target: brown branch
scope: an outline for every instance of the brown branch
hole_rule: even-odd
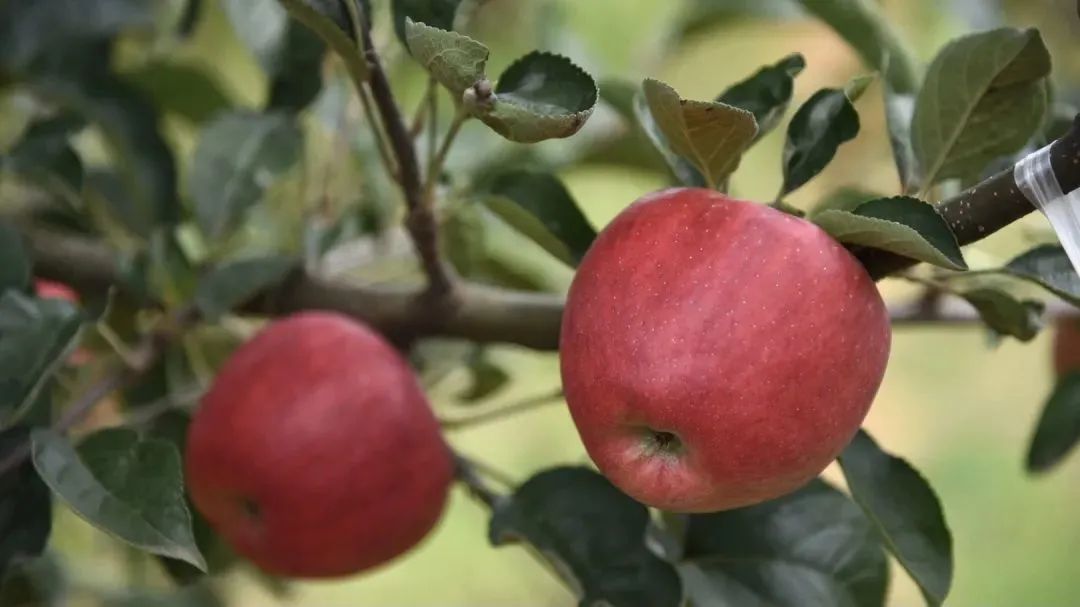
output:
[[[938,206],[939,211],[952,228],[960,245],[971,244],[988,236],[1034,211],[1034,206],[1019,189],[1015,181],[1012,166],[956,196],[942,202]],[[1053,143],[1050,153],[1052,167],[1065,193],[1080,187],[1080,114],[1068,133]],[[854,252],[876,280],[915,265],[913,260],[875,249],[862,248]]]
[[[563,398],[563,392],[561,388],[547,393],[526,398],[508,405],[505,405],[482,412],[454,419],[446,419],[440,420],[440,425],[447,430],[463,429],[507,418],[523,412],[532,410],[545,405],[555,403]]]
[[[369,67],[369,85],[385,131],[398,162],[398,177],[408,210],[406,224],[429,282],[427,295],[439,303],[451,302],[454,284],[452,268],[440,258],[438,226],[434,213],[432,201],[424,196],[419,165],[413,139],[408,130],[373,42],[371,34],[370,16],[362,15],[360,32],[361,40]],[[443,310],[429,310],[429,313],[439,313]]]

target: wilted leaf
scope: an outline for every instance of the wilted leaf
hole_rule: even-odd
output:
[[[507,139],[521,143],[533,143],[548,139],[569,137],[577,132],[591,115],[598,97],[597,87],[592,77],[565,57],[543,52],[534,51],[517,60],[502,73],[495,88],[493,103],[476,109],[476,116],[495,131]]]
[[[213,269],[199,281],[194,301],[206,318],[213,320],[242,304],[267,287],[281,282],[288,273],[297,266],[297,260],[287,256],[269,256],[234,261]]]
[[[486,46],[464,35],[408,20],[406,22],[406,42],[411,54],[436,80],[445,87],[458,99],[466,89],[485,78],[486,63],[490,53]]]
[[[756,120],[758,131],[755,139],[759,139],[776,127],[789,106],[793,92],[795,78],[805,67],[805,60],[801,54],[794,53],[785,57],[773,65],[763,67],[750,77],[730,87],[717,98],[717,102],[736,107],[751,112]]]
[[[691,515],[685,535],[684,576],[693,605],[766,605],[838,607],[883,606],[889,578],[888,562],[874,528],[860,508],[842,493],[821,480],[815,480],[799,491],[762,504],[713,514]]]
[[[48,380],[77,344],[83,317],[71,303],[63,300],[32,298],[16,290],[7,290],[0,298],[0,421],[10,423],[22,417],[28,410]]]
[[[813,222],[841,242],[880,249],[950,269],[963,270],[967,267],[954,234],[945,221],[932,206],[914,198],[906,197],[894,197],[874,200],[863,203],[851,211],[827,210],[814,214]]]
[[[463,0],[391,0],[391,4],[395,31],[399,39],[408,46],[406,21],[410,20],[443,30],[449,31],[454,29],[454,23],[458,8]]]
[[[854,500],[861,506],[888,548],[919,586],[929,605],[940,605],[945,599],[951,587],[953,568],[951,535],[946,525],[939,500],[926,480],[904,460],[883,452],[869,435],[861,431],[838,458]]]
[[[76,450],[67,439],[47,429],[33,431],[33,463],[44,482],[77,514],[98,528],[121,540],[151,553],[181,559],[205,571],[207,565],[194,542],[190,514],[185,503],[180,458],[174,446],[159,439],[140,440],[136,431],[125,429],[108,429],[91,434]]]
[[[840,145],[852,139],[858,134],[860,126],[858,114],[844,91],[837,89],[822,89],[816,93],[799,108],[789,124],[783,156],[783,184],[781,195],[787,194],[803,185],[819,173],[833,158]]]
[[[912,126],[913,149],[918,160],[924,189],[945,179],[970,177],[977,174],[995,158],[1018,150],[1039,130],[1046,107],[1046,78],[1050,72],[1050,57],[1037,30],[1004,28],[962,37],[946,45],[931,64],[916,103]]]
[[[1060,378],[1056,384],[1040,415],[1034,434],[1030,441],[1026,461],[1026,469],[1032,472],[1045,472],[1059,464],[1080,441],[1080,373],[1072,372]]]
[[[8,224],[0,222],[0,296],[8,289],[23,290],[29,289],[31,281],[31,262],[23,245],[22,238],[18,230]]]
[[[4,581],[5,574],[13,564],[38,556],[44,549],[50,534],[52,517],[51,496],[48,489],[38,476],[30,462],[26,461],[0,476],[0,583]],[[25,448],[30,438],[28,429],[19,425],[0,431],[0,461]]]
[[[518,171],[500,175],[493,182],[490,189],[491,196],[485,197],[486,206],[502,219],[531,239],[560,260],[575,267],[580,261],[596,236],[596,232],[582,213],[571,195],[558,178],[550,174]]]
[[[295,164],[301,152],[302,134],[292,117],[285,114],[257,114],[242,112],[222,114],[203,129],[195,152],[190,178],[190,190],[195,206],[195,215],[204,234],[211,239],[222,237],[239,222],[246,211],[260,201],[265,191],[275,179]]]
[[[682,592],[680,580],[674,568],[651,552],[645,545],[645,534],[649,519],[648,510],[622,493],[598,473],[584,468],[562,467],[541,472],[519,487],[508,501],[496,507],[490,525],[490,539],[494,545],[525,541],[552,563],[555,569],[580,591],[580,606],[585,607],[607,605],[614,607],[676,607],[681,604]]]

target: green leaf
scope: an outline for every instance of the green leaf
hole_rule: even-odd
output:
[[[297,262],[294,258],[285,256],[266,256],[235,261],[213,269],[199,281],[194,301],[200,310],[208,319],[213,320],[246,302],[262,290],[283,280],[287,274],[297,266]]]
[[[28,84],[38,94],[99,128],[104,137],[112,162],[130,199],[134,202],[133,213],[116,218],[136,236],[144,236],[157,226],[177,223],[181,210],[177,190],[177,177],[175,160],[171,149],[160,132],[158,110],[143,98],[139,91],[110,72],[108,54],[100,49],[73,48],[69,50],[72,56],[57,57],[53,66],[34,73]]]
[[[931,205],[910,197],[892,197],[865,202],[851,211],[827,210],[815,214],[812,219],[818,226],[843,243],[877,248],[949,269],[962,270],[967,268],[955,236],[946,222]]]
[[[914,92],[918,87],[917,73],[910,53],[876,0],[796,0],[810,13],[829,26],[855,50],[869,67],[883,70],[887,82],[896,90],[906,93]]]
[[[368,65],[360,51],[350,16],[341,0],[278,0],[291,17],[295,19],[311,30],[336,54],[342,59],[351,75],[362,81],[366,81],[369,75]],[[362,0],[360,5],[367,5],[366,0]],[[368,15],[371,7],[366,7]]]
[[[174,446],[160,439],[140,440],[136,432],[128,429],[108,429],[91,434],[76,450],[67,439],[46,428],[33,431],[33,464],[49,488],[77,514],[95,526],[116,538],[151,553],[181,559],[203,570],[207,567],[193,539],[190,514],[185,503],[180,458]]]
[[[232,103],[216,77],[209,71],[188,65],[155,59],[137,71],[124,76],[152,100],[154,104],[164,111],[180,117],[196,125],[204,123],[217,113],[230,107]]]
[[[1044,304],[1036,300],[1020,299],[1002,289],[988,288],[975,288],[975,289],[956,291],[975,308],[986,325],[999,335],[1008,335],[1025,342],[1032,340],[1043,326],[1042,315]]]
[[[83,317],[73,304],[64,300],[32,298],[17,290],[7,290],[0,298],[0,423],[16,421],[26,414],[49,379],[63,363],[78,342]]]
[[[40,555],[45,548],[51,529],[52,513],[50,492],[38,476],[30,462],[26,461],[0,476],[0,583],[4,581],[5,573],[14,564]],[[26,447],[30,437],[28,429],[19,425],[0,431],[0,460],[4,460]]]
[[[201,133],[194,157],[190,178],[190,190],[195,206],[195,214],[200,227],[208,238],[215,239],[224,236],[239,223],[247,210],[259,202],[272,181],[294,165],[300,156],[302,144],[302,133],[294,120],[286,114],[257,114],[237,111],[221,115],[206,126]]]
[[[1080,306],[1080,276],[1076,272],[1064,249],[1060,246],[1047,244],[1036,247],[1022,254],[1008,263],[1000,272],[1015,277],[1031,282],[1068,301],[1074,305]]]
[[[683,574],[693,604],[710,605],[727,600],[733,605],[776,605],[836,607],[867,607],[883,605],[889,580],[888,562],[875,531],[859,507],[842,493],[819,479],[792,494],[754,506],[716,513],[690,516],[686,534]]]
[[[823,170],[835,155],[840,145],[854,138],[859,133],[860,123],[856,110],[843,90],[837,89],[822,89],[816,93],[799,108],[789,124],[783,155],[783,183],[781,195],[788,194],[803,185]]]
[[[641,90],[633,97],[633,108],[634,114],[639,124],[653,146],[661,155],[679,184],[689,187],[708,187],[705,177],[692,163],[675,152],[652,113],[643,90]]]
[[[0,71],[22,72],[46,55],[74,41],[108,39],[126,30],[136,28],[149,30],[154,24],[154,5],[143,0],[93,0],[73,6],[66,0],[44,0],[0,2]]]
[[[913,148],[919,164],[924,188],[951,178],[968,178],[977,175],[995,158],[1018,150],[1039,130],[1047,103],[1046,79],[1050,72],[1050,57],[1037,30],[1004,28],[962,37],[945,46],[930,65],[924,85],[918,96],[912,123]]]
[[[746,18],[766,19],[772,21],[777,21],[801,18],[805,15],[793,0],[689,0],[687,9],[679,20],[681,36],[691,35],[705,30],[739,21]]]
[[[1031,472],[1045,472],[1059,464],[1080,441],[1080,373],[1072,372],[1060,377],[1042,411],[1027,451],[1026,469]]]
[[[552,563],[555,570],[579,590],[581,606],[609,605],[613,607],[676,607],[681,604],[682,592],[680,580],[674,568],[651,552],[644,542],[649,516],[647,508],[623,494],[598,473],[585,468],[562,467],[540,472],[518,488],[509,500],[496,506],[490,525],[490,539],[495,546],[513,542],[526,542]]]
[[[560,260],[575,267],[580,261],[596,236],[596,232],[580,210],[573,197],[557,177],[552,174],[517,171],[503,174],[495,178],[490,188],[490,195],[484,198],[485,205],[495,214]]]
[[[953,568],[951,535],[946,525],[939,500],[926,480],[904,460],[883,452],[867,433],[861,430],[840,457],[839,461],[854,500],[861,506],[889,550],[919,586],[929,605],[939,605],[945,600],[951,585]]]
[[[407,22],[411,20],[417,23],[422,23],[435,28],[446,31],[453,30],[457,11],[463,0],[391,0],[393,19],[396,34],[403,43],[411,47],[411,43],[407,42],[408,38],[408,31]]]
[[[794,88],[794,79],[805,67],[805,59],[800,53],[794,53],[785,57],[773,65],[763,67],[750,77],[732,86],[716,98],[717,102],[748,111],[754,115],[758,129],[755,139],[759,139],[776,127],[789,106]]]
[[[456,398],[460,401],[470,403],[485,399],[504,387],[510,381],[510,375],[501,367],[493,362],[488,354],[487,349],[482,347],[476,347],[467,359],[466,364],[471,377],[471,383],[467,388],[458,394]]]
[[[590,75],[565,57],[535,50],[514,62],[500,76],[493,96],[487,100],[481,100],[473,112],[481,121],[508,140],[523,143],[534,143],[548,139],[569,137],[579,131],[592,113],[598,98],[596,83]]]
[[[81,159],[69,143],[70,136],[83,126],[82,121],[69,115],[60,115],[31,125],[6,157],[0,159],[0,166],[15,173],[20,174],[68,197],[73,200],[80,196],[83,183],[84,171]]]
[[[12,226],[6,223],[0,222],[0,296],[8,289],[24,291],[30,289],[31,279],[31,261],[24,247],[21,234]]]
[[[704,177],[707,184],[714,188],[721,187],[738,166],[743,153],[753,141],[757,133],[757,126],[753,113],[721,103],[683,100],[673,88],[657,80],[647,79],[643,83],[644,96],[652,116],[673,151],[692,163]]]
[[[437,81],[451,92],[455,99],[460,99],[464,91],[485,78],[486,63],[490,54],[489,49],[484,45],[464,35],[430,26],[407,19],[405,40],[411,54]]]
[[[918,174],[918,165],[912,145],[911,134],[911,124],[915,106],[915,94],[897,92],[889,83],[885,82],[883,97],[887,130],[902,192],[916,191],[921,185]]]

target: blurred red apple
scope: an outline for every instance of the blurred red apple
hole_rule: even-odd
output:
[[[591,459],[614,484],[639,501],[664,510],[687,512],[717,511],[757,503],[794,491],[818,475],[846,446],[860,426],[883,377],[890,347],[890,326],[886,308],[868,273],[843,246],[812,224],[764,205],[733,200],[711,190],[673,189],[647,196],[626,209],[600,234],[581,264],[570,289],[561,332],[561,370],[569,409]]]
[[[376,333],[348,318],[330,313],[308,312],[272,322],[225,363],[197,411],[190,428],[185,457],[186,481],[194,504],[233,548],[267,572],[288,577],[320,578],[346,575],[375,567],[409,550],[430,532],[444,508],[454,469],[451,453],[413,373],[401,356]]]
[[[1053,341],[1053,363],[1056,376],[1061,377],[1071,372],[1080,372],[1080,318],[1074,317],[1067,317],[1056,320]]]
[[[38,297],[45,299],[56,299],[65,300],[74,303],[79,303],[79,295],[70,287],[62,283],[39,278],[34,280],[35,290]]]

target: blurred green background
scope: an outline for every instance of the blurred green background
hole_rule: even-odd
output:
[[[981,327],[970,327],[897,329],[888,374],[866,424],[884,447],[905,457],[927,476],[942,500],[955,542],[956,576],[948,606],[1071,606],[1080,604],[1080,516],[1080,456],[1039,479],[1024,475],[1021,459],[1050,381],[1048,332],[1027,346],[1010,340],[995,346]],[[867,70],[831,29],[803,17],[741,16],[696,24],[684,35],[689,3],[666,0],[490,0],[471,32],[494,48],[492,74],[521,52],[540,47],[568,55],[600,79],[658,77],[670,83],[686,98],[708,99],[761,66],[797,50],[805,55],[809,66],[796,82],[796,104],[823,86],[838,86]],[[278,596],[247,572],[228,579],[230,606],[570,605],[574,599],[554,578],[519,547],[491,548],[486,539],[487,512],[457,490],[440,525],[419,549],[381,570],[345,581],[295,584]],[[1073,1],[897,0],[882,2],[917,56],[926,62],[951,36],[1000,23],[1040,27],[1054,55],[1056,83],[1065,91],[1080,82],[1080,55],[1074,51],[1080,36]],[[451,433],[454,446],[521,481],[544,466],[587,461],[564,406],[557,402],[509,419]],[[822,176],[791,198],[806,207],[844,185],[890,195],[897,187],[883,126],[879,84],[858,102],[863,129],[858,138],[844,147]],[[132,565],[123,549],[66,512],[59,513],[53,547],[70,566],[74,583],[101,586],[153,583],[159,572]],[[213,68],[227,92],[240,103],[257,103],[265,85],[254,59],[236,39],[216,2],[207,2],[208,12],[183,60]],[[513,384],[469,410],[449,398],[467,383],[463,371],[453,373],[431,390],[440,414],[453,418],[551,391],[559,385],[557,356],[500,346],[493,357],[512,372]],[[667,183],[663,173],[590,163],[561,173],[592,222],[599,227],[634,199]],[[732,183],[736,196],[770,200],[778,188],[783,127],[748,154]],[[981,244],[968,255],[974,266],[1004,258],[1046,234],[1040,217],[1032,217]],[[553,288],[565,288],[572,274],[536,250],[517,246],[518,261]],[[470,124],[450,165],[467,163],[473,150],[496,144],[496,136]],[[893,580],[890,605],[922,605],[918,591],[897,568]],[[405,59],[394,64],[404,99],[416,99],[421,73]],[[193,133],[173,124],[170,134],[181,147],[190,148]],[[911,293],[906,284],[882,284],[890,299]],[[394,40],[382,36],[391,58],[404,59]],[[770,2],[729,2],[766,13]],[[338,171],[336,188],[349,189],[348,176]],[[573,142],[551,143],[551,154]],[[325,149],[312,155],[327,163]]]

